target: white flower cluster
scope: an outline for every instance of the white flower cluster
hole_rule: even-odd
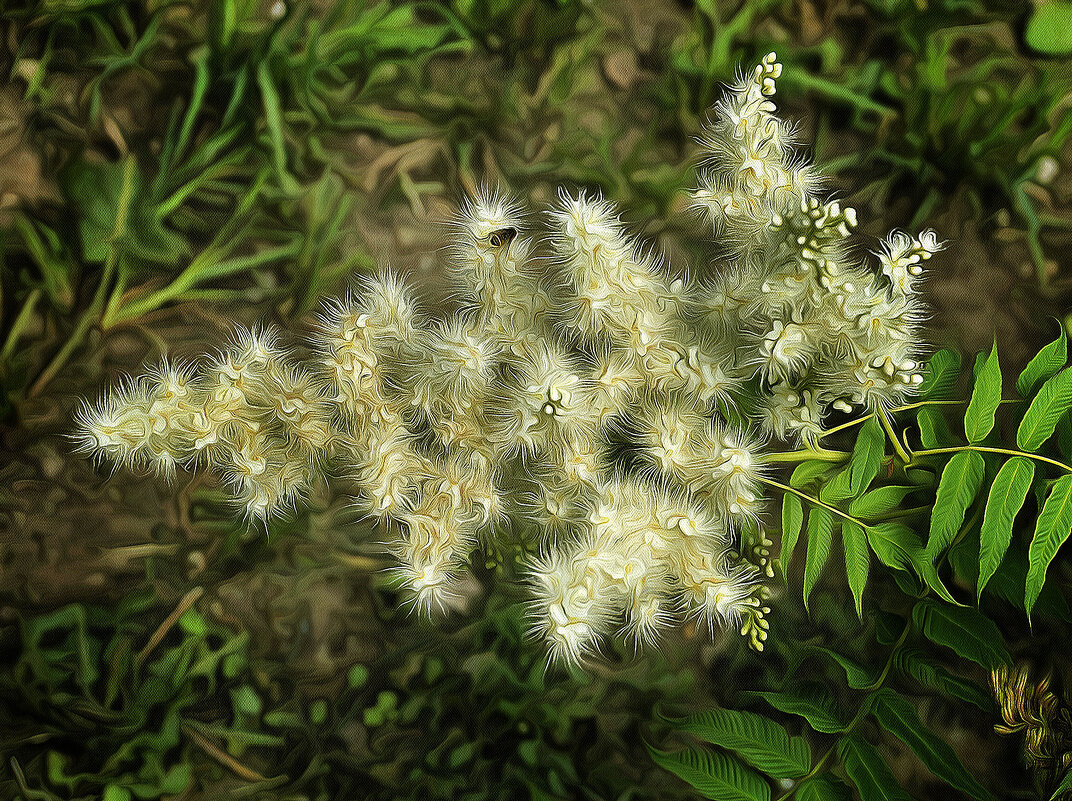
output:
[[[528,235],[522,209],[495,194],[468,202],[457,222],[451,259],[462,308],[445,320],[419,314],[401,283],[387,273],[367,280],[362,290],[328,305],[317,323],[309,357],[300,361],[272,332],[243,332],[223,353],[193,369],[166,363],[82,410],[79,437],[83,450],[113,462],[170,476],[177,466],[206,469],[221,477],[250,517],[266,519],[296,505],[329,469],[352,480],[359,508],[391,532],[400,573],[420,608],[445,605],[474,549],[525,531],[537,531],[544,545],[529,565],[534,628],[549,644],[551,657],[577,664],[616,634],[643,645],[685,615],[710,626],[735,626],[759,650],[767,633],[764,575],[772,576],[765,537],[743,547],[738,533],[760,513],[763,459],[758,438],[728,421],[751,418],[778,437],[816,438],[827,406],[878,405],[899,401],[917,384],[914,283],[922,261],[938,248],[932,237],[891,236],[881,257],[881,273],[846,263],[845,240],[855,220],[851,210],[815,198],[815,175],[791,156],[789,136],[769,99],[780,68],[771,55],[718,106],[705,140],[709,161],[695,200],[710,212],[736,260],[709,288],[684,283],[625,231],[612,204],[564,192],[548,217],[551,234],[542,248]]]
[[[792,129],[774,115],[773,93],[781,68],[771,53],[718,104],[702,139],[708,159],[693,201],[711,220],[731,260],[703,301],[707,321],[724,345],[723,359],[739,365],[744,360],[760,373],[765,391],[758,409],[765,429],[776,437],[815,442],[822,430],[822,418],[831,407],[846,412],[861,404],[873,410],[900,404],[923,380],[919,358],[922,305],[914,290],[922,262],[942,248],[932,231],[915,238],[895,231],[882,246],[880,275],[849,256],[848,239],[856,223],[855,210],[819,196],[820,178],[794,151]]]

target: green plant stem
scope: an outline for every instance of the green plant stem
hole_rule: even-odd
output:
[[[888,415],[884,412],[878,412],[878,418],[889,439],[893,445],[898,456],[905,465],[911,463],[912,457],[902,444],[900,439],[893,427]]]
[[[843,430],[862,424],[876,415],[872,413],[863,417],[852,420],[835,427],[822,432],[819,437],[821,439]]]
[[[296,240],[290,244],[269,249],[253,255],[223,260],[210,265],[203,263],[201,259],[196,260],[167,286],[155,292],[121,306],[105,322],[107,328],[119,322],[139,317],[169,302],[180,299],[183,294],[204,281],[216,279],[255,268],[271,262],[296,256],[300,250],[300,241]]]
[[[914,452],[915,457],[952,453],[957,453],[963,451],[973,451],[995,453],[1011,456],[1020,456],[1043,462],[1057,467],[1072,474],[1072,467],[1061,462],[1039,455],[1017,450],[975,445],[960,446],[919,450]]]
[[[775,453],[764,456],[764,461],[778,463],[793,463],[813,460],[837,462],[847,460],[851,454],[841,451],[829,450],[824,448],[814,449],[807,448],[795,451]]]
[[[81,345],[90,327],[101,319],[107,297],[117,269],[120,257],[117,243],[126,230],[129,208],[133,192],[135,160],[128,156],[125,162],[120,195],[118,200],[115,226],[109,239],[109,250],[100,281],[91,303],[81,316],[75,328],[62,347],[41,373],[26,395],[31,398],[39,394],[65,365],[72,355]]]
[[[17,342],[23,331],[32,319],[33,311],[42,293],[40,287],[31,291],[15,319],[0,353],[0,372],[4,372]]]
[[[866,529],[871,528],[868,524],[837,508],[822,501],[818,498],[790,486],[769,478],[760,478],[760,481],[783,491],[784,492],[791,492],[811,504],[822,507],[835,514]]]

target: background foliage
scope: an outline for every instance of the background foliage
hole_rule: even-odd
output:
[[[915,797],[1050,798],[1068,772],[1068,554],[1072,386],[1063,334],[1020,372],[1068,311],[1070,72],[1067,3],[867,0],[670,4],[508,0],[292,4],[237,0],[201,3],[28,0],[3,4],[0,105],[0,635],[0,797],[9,798],[597,798],[894,798]],[[70,455],[65,439],[76,400],[165,351],[190,358],[218,344],[234,322],[279,321],[299,331],[322,295],[338,293],[350,274],[387,261],[410,274],[432,305],[442,301],[439,223],[465,190],[500,181],[539,205],[561,184],[602,189],[678,260],[703,274],[712,250],[682,208],[699,122],[735,70],[774,48],[786,66],[779,98],[839,190],[877,226],[935,227],[952,244],[929,268],[934,340],[954,347],[932,358],[924,405],[847,427],[824,441],[829,454],[784,469],[785,499],[763,522],[783,536],[773,632],[762,658],[688,630],[657,654],[613,654],[594,675],[544,673],[540,649],[525,640],[511,554],[489,554],[465,613],[431,626],[400,614],[374,540],[333,495],[267,537],[237,524],[215,489],[191,478],[174,491],[131,477],[104,478]]]

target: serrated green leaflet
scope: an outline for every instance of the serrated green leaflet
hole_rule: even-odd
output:
[[[1037,385],[1053,376],[1064,366],[1067,359],[1067,339],[1063,326],[1061,326],[1058,338],[1044,347],[1033,357],[1017,379],[1016,388],[1021,397],[1028,398]]]
[[[821,775],[809,779],[798,786],[795,791],[795,798],[799,801],[839,801],[842,797],[831,783]]]
[[[949,606],[923,598],[913,609],[913,620],[916,626],[930,641],[954,651],[961,656],[971,660],[990,670],[1011,661],[1005,649],[1001,634],[994,623],[974,608]]]
[[[971,399],[968,405],[964,422],[966,435],[970,443],[980,442],[993,429],[995,413],[1001,400],[1002,378],[995,341],[990,353],[983,362],[977,376]]]
[[[979,490],[986,465],[981,455],[974,451],[963,451],[955,454],[946,465],[941,476],[930,521],[930,531],[925,553],[932,563],[952,542],[964,521],[966,512]]]
[[[1065,475],[1058,479],[1053,485],[1040,513],[1029,549],[1028,562],[1028,569],[1025,586],[1025,609],[1029,618],[1033,608],[1044,585],[1048,568],[1060,548],[1072,533],[1072,475]]]
[[[914,569],[917,563],[917,556],[922,549],[920,539],[911,528],[901,523],[887,522],[867,526],[866,531],[868,541],[880,561],[887,566],[897,569],[908,570]]]
[[[845,553],[846,574],[849,586],[853,596],[858,617],[862,620],[862,602],[863,594],[868,578],[870,566],[870,558],[866,536],[863,529],[857,523],[850,521],[845,521],[842,526],[842,536]]]
[[[782,514],[782,532],[781,559],[783,571],[788,574],[790,561],[803,525],[803,511],[800,499],[787,491],[783,497]]]
[[[853,496],[851,481],[851,467],[845,467],[821,485],[819,496],[823,502],[832,504]]]
[[[848,510],[850,514],[857,517],[872,518],[888,513],[898,508],[905,496],[919,488],[910,486],[896,485],[889,485],[876,488],[851,501]]]
[[[930,406],[924,406],[918,410],[916,418],[919,426],[921,444],[926,448],[944,447],[955,443],[955,439],[944,416],[938,409]]]
[[[677,775],[692,786],[706,798],[718,801],[768,801],[770,794],[769,786],[761,777],[728,755],[704,749],[689,749],[677,752],[666,752],[647,746],[654,762]]]
[[[961,368],[961,356],[959,352],[948,349],[942,349],[937,352],[928,360],[926,374],[923,382],[920,386],[919,395],[924,399],[942,399],[948,397],[950,391],[955,383]]]
[[[707,742],[735,752],[752,766],[775,778],[795,778],[805,775],[811,768],[811,751],[803,738],[790,736],[783,727],[765,717],[749,712],[724,709],[713,709],[708,711],[669,721],[679,731],[687,732]]]
[[[831,463],[819,460],[810,460],[801,463],[795,468],[790,478],[790,486],[797,489],[801,489],[819,477],[830,471],[834,467]]]
[[[761,691],[753,693],[764,699],[773,707],[784,713],[796,715],[804,718],[812,728],[821,733],[831,734],[843,731],[845,727],[838,717],[828,696],[818,689],[809,690],[802,687],[783,691]]]
[[[872,746],[864,740],[856,736],[842,737],[838,744],[838,752],[849,778],[858,789],[862,801],[912,801],[911,797],[897,782],[889,768]]]
[[[870,484],[877,474],[884,455],[885,445],[885,435],[876,415],[861,425],[849,464],[850,476],[850,490],[852,497],[861,494]]]
[[[924,686],[940,691],[956,699],[970,703],[987,712],[991,712],[994,705],[993,697],[974,684],[949,673],[936,661],[929,658],[921,650],[913,648],[904,648],[895,655],[895,662],[899,670],[911,677]]]
[[[871,686],[877,678],[877,672],[859,664],[853,660],[829,648],[816,645],[809,648],[827,656],[839,665],[845,673],[849,687],[855,689],[863,689]]]
[[[811,508],[808,516],[807,537],[807,547],[803,586],[803,598],[806,610],[810,595],[827,560],[831,549],[833,528],[833,518],[829,511],[820,507]]]
[[[1059,420],[1072,406],[1072,369],[1067,368],[1046,380],[1026,411],[1017,431],[1017,444],[1020,449],[1032,452],[1036,450],[1053,434]]]
[[[979,801],[993,801],[993,797],[966,769],[951,747],[924,726],[912,704],[891,690],[883,688],[873,696],[872,714],[877,722],[907,745],[934,775]]]
[[[977,598],[981,595],[987,583],[1000,564],[1011,541],[1014,518],[1024,504],[1034,473],[1034,464],[1025,457],[1016,456],[1009,459],[998,472],[988,497],[980,534],[980,553]]]

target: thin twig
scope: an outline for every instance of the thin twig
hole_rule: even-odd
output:
[[[164,638],[179,619],[203,594],[205,588],[198,586],[188,591],[180,600],[175,608],[156,630],[143,648],[138,654],[135,660],[136,669],[140,669],[146,659],[151,652]]]
[[[185,722],[180,725],[182,730],[200,749],[241,778],[250,782],[265,782],[270,779],[241,763],[191,726]]]

